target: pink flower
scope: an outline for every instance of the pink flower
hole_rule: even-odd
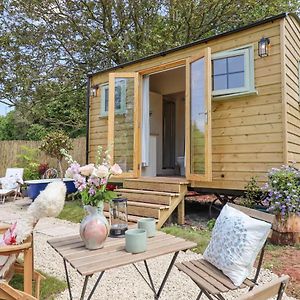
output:
[[[118,175],[122,174],[122,170],[118,164],[114,164],[111,168],[111,173],[114,175]]]
[[[89,176],[93,173],[94,169],[94,164],[89,164],[84,166],[83,166],[79,168],[80,173],[85,176]]]
[[[108,177],[109,173],[109,171],[108,167],[107,167],[104,165],[100,165],[99,167],[94,170],[94,174],[93,175],[97,177],[103,178]]]

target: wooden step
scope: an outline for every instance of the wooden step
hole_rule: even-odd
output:
[[[127,203],[127,207],[128,215],[133,215],[141,217],[146,217],[159,218],[161,209],[162,210],[166,210],[170,207],[168,206],[158,204],[146,203],[129,201]],[[105,204],[104,207],[104,211],[109,211],[109,204]]]
[[[137,223],[139,219],[141,219],[144,217],[132,215],[128,215],[128,222]],[[108,211],[104,211],[104,214],[107,219],[109,219],[110,215],[109,217],[109,213]],[[156,222],[158,221],[156,218]]]
[[[143,190],[131,189],[117,189],[116,192],[121,194],[121,196],[126,198],[130,201],[149,203],[168,205],[172,204],[171,203],[172,198],[180,196],[179,195],[179,193],[162,192],[156,191]]]
[[[128,179],[124,180],[123,185],[124,188],[129,189],[133,189],[157,191],[165,192],[180,193],[181,191],[181,186],[184,185],[184,186],[188,185],[188,182],[184,180],[165,180],[164,181],[162,177],[156,177],[155,181],[153,178],[150,179],[146,177],[141,177],[143,178],[133,179]]]

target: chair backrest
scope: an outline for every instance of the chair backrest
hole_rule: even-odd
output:
[[[229,206],[234,208],[242,212],[255,219],[261,220],[271,224],[272,226],[274,223],[275,219],[275,215],[267,213],[253,209],[249,208],[243,206],[230,203],[228,203]],[[272,229],[269,235],[270,236],[272,232]]]
[[[275,299],[279,300],[282,299],[282,296],[289,280],[289,276],[285,275],[282,276],[263,285],[253,289],[253,290],[244,295],[239,298],[241,300],[263,300],[268,299],[276,295],[278,297]]]
[[[16,179],[21,179],[23,178],[23,174],[24,170],[23,168],[7,168],[6,170],[6,174],[5,176],[6,178],[13,177]]]

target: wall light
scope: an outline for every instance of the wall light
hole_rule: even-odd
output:
[[[92,97],[96,97],[97,96],[97,92],[99,88],[99,85],[93,85],[91,88],[91,95]]]
[[[258,55],[261,57],[265,57],[269,55],[270,45],[270,39],[268,38],[262,37],[258,43]]]

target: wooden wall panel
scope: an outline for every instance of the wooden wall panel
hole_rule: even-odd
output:
[[[300,114],[299,103],[300,99],[299,74],[300,50],[300,26],[292,16],[290,16],[284,20],[285,52],[285,76],[286,86],[285,91],[286,115],[287,144],[287,162],[289,163],[296,162],[297,167],[300,167]]]
[[[283,126],[284,122],[282,114],[282,78],[281,73],[282,67],[281,60],[282,50],[280,32],[280,19],[272,22],[210,41],[204,44],[198,45],[168,54],[164,56],[151,59],[115,70],[119,72],[136,72],[156,66],[188,58],[195,55],[203,48],[210,47],[213,53],[247,45],[254,45],[255,87],[258,93],[257,95],[245,96],[234,99],[212,100],[212,132],[213,180],[209,182],[192,182],[193,186],[200,187],[234,189],[243,189],[248,180],[253,176],[257,176],[261,183],[265,181],[267,171],[272,167],[278,167],[284,162],[283,153]],[[99,126],[108,126],[105,122],[100,123],[93,117],[99,115],[100,104],[98,99],[93,98],[91,102],[91,114],[92,120],[90,126],[93,133],[91,140],[92,145],[97,144],[93,141],[98,139],[98,135],[105,132]],[[262,36],[268,36],[271,41],[271,51],[269,57],[261,58],[257,56],[257,45]],[[92,85],[108,82],[108,72],[97,74],[92,77]],[[89,157],[93,157],[95,151],[93,147]],[[291,72],[295,72],[294,66]]]

